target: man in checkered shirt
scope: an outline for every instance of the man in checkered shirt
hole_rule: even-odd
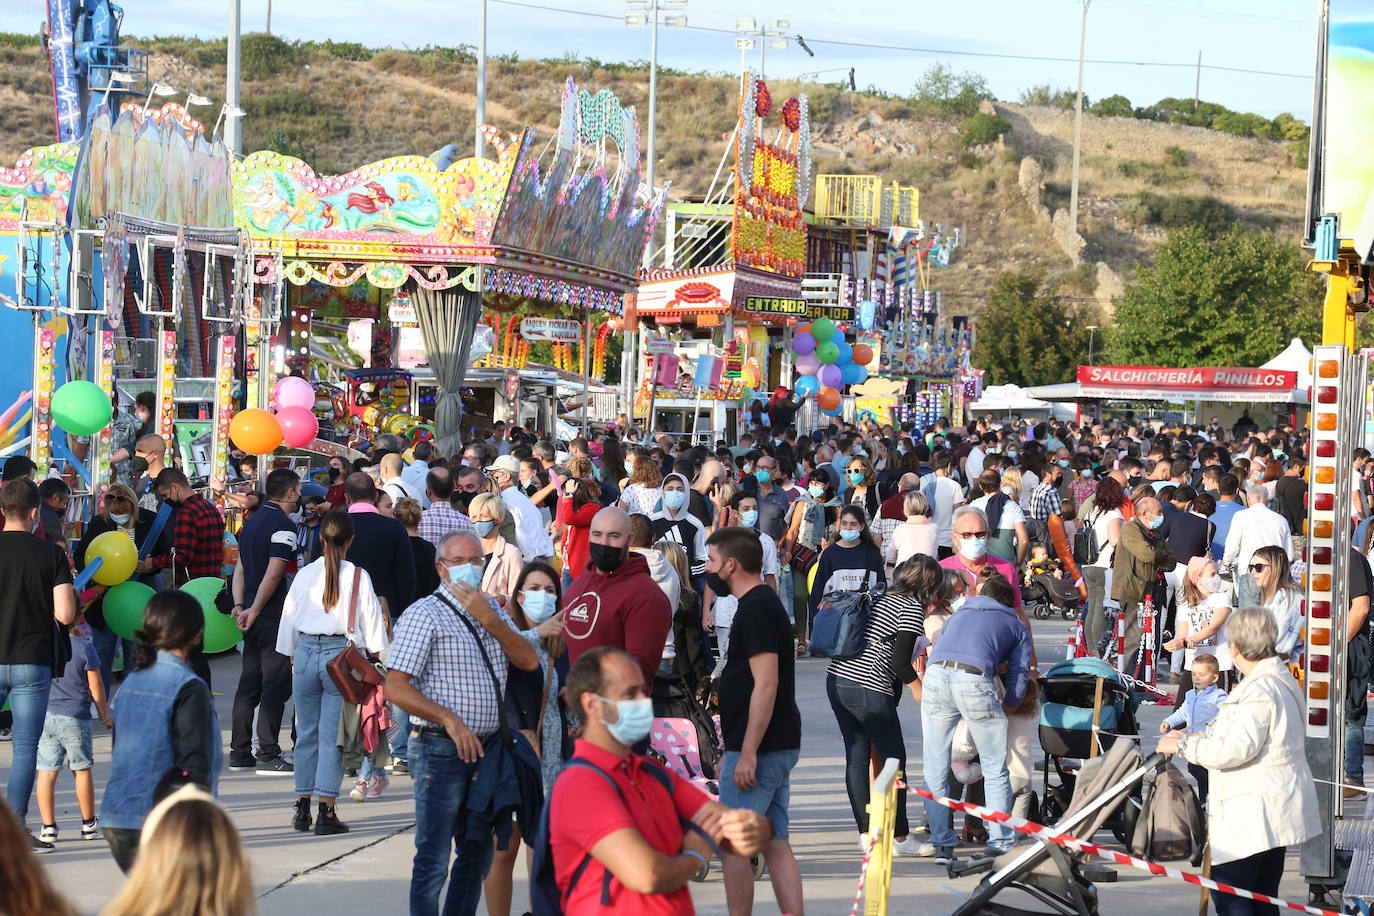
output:
[[[504,693],[509,664],[526,671],[539,670],[538,656],[497,602],[479,590],[484,564],[482,543],[472,531],[450,531],[439,541],[435,564],[442,583],[437,591],[409,606],[397,621],[385,691],[386,699],[410,714],[409,762],[415,786],[416,848],[410,893],[410,914],[438,914],[440,892],[449,873],[449,849],[458,848],[444,913],[474,914],[493,855],[493,824],[471,824],[476,812],[463,815],[467,791],[488,742],[499,734],[501,700],[483,655],[490,661],[500,692]]]

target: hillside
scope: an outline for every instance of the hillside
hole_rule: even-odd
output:
[[[998,102],[982,104],[1012,125],[1000,142],[967,151],[959,139],[960,120],[920,113],[909,100],[827,86],[808,85],[816,172],[871,173],[920,188],[922,218],[964,227],[968,241],[932,284],[946,294],[946,310],[975,314],[998,271],[1041,266],[1061,281],[1061,293],[1104,306],[1174,224],[1239,219],[1293,241],[1299,238],[1306,170],[1294,165],[1289,145],[1174,124],[1084,115],[1078,240],[1067,237],[1065,222],[1072,162],[1073,112]],[[468,144],[473,120],[475,67],[465,49],[373,52],[355,45],[292,46],[268,36],[244,36],[245,150],[269,147],[301,156],[323,173],[344,171],[386,156],[408,153],[428,154],[449,142]],[[731,76],[660,71],[658,180],[671,180],[673,198],[705,193],[733,126],[738,79]],[[546,138],[556,129],[562,82],[570,75],[587,89],[609,88],[647,114],[646,67],[574,59],[537,61],[503,58],[489,61],[488,120],[508,131],[530,123]],[[0,164],[9,165],[26,148],[53,142],[49,66],[35,43],[22,36],[0,36]],[[224,93],[224,43],[172,38],[129,42],[152,51],[151,75],[179,89],[210,96],[216,106],[198,112],[211,119]],[[781,80],[771,86],[777,100],[797,92],[797,83]]]

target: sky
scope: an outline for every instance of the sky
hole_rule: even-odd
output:
[[[659,64],[677,69],[738,72],[742,52],[735,49],[736,18],[751,17],[762,23],[785,17],[788,36],[800,35],[816,56],[810,57],[793,40],[785,50],[767,50],[766,75],[787,78],[835,68],[814,78],[824,81],[843,80],[853,66],[859,88],[873,86],[893,94],[908,94],[920,74],[935,62],[984,75],[996,97],[1013,102],[1029,86],[1075,87],[1083,0],[788,0],[687,0],[688,28],[664,28],[659,35]],[[1202,52],[1201,99],[1271,117],[1285,111],[1310,121],[1318,0],[1089,0],[1084,90],[1091,99],[1122,93],[1138,107],[1168,96],[1189,97],[1194,91],[1198,53]],[[479,0],[307,0],[274,0],[271,31],[286,38],[346,41],[398,47],[476,43]],[[610,61],[648,59],[650,30],[624,26],[624,0],[488,0],[488,53],[553,58],[568,53]],[[227,33],[229,0],[123,0],[125,32],[138,35],[222,36]],[[34,32],[46,15],[45,0],[0,0],[0,32]],[[265,28],[269,0],[241,0],[244,32]],[[757,67],[758,52],[748,54],[750,67]]]

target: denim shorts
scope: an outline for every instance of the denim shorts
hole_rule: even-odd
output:
[[[740,757],[740,751],[725,751],[719,777],[720,802],[729,808],[743,808],[768,817],[772,822],[775,838],[787,839],[789,835],[788,809],[790,798],[790,773],[799,760],[800,749],[791,749],[757,753],[756,783],[751,789],[741,790],[736,786],[734,778],[735,769]]]
[[[88,719],[79,719],[69,716],[48,712],[45,719],[43,731],[37,747],[37,770],[47,772],[58,772],[66,758],[72,771],[90,770],[93,766],[92,721]]]

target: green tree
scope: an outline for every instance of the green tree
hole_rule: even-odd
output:
[[[1089,339],[1088,325],[1093,323],[1084,309],[1057,294],[1057,285],[1048,279],[1043,269],[1036,268],[1020,272],[1003,272],[994,283],[990,299],[980,312],[973,363],[986,371],[991,384],[1015,384],[1025,386],[1060,383],[1073,378],[1078,364],[1086,362]]]
[[[1281,242],[1267,232],[1236,226],[1218,238],[1197,227],[1173,231],[1156,254],[1153,266],[1141,269],[1137,279],[1116,301],[1107,347],[1117,363],[1172,366],[1258,366],[1282,350],[1294,336],[1313,343],[1319,333],[1322,284],[1316,276],[1305,271],[1300,248]]]
[[[965,147],[981,146],[996,143],[999,137],[1011,131],[1012,125],[1000,116],[979,112],[962,121],[960,139]]]
[[[1091,113],[1101,116],[1134,118],[1135,113],[1128,98],[1118,93],[1099,100],[1090,107]]]
[[[939,114],[969,116],[976,112],[980,101],[993,98],[984,76],[971,72],[958,73],[938,62],[926,70],[918,80],[913,91],[914,100],[919,108]]]

